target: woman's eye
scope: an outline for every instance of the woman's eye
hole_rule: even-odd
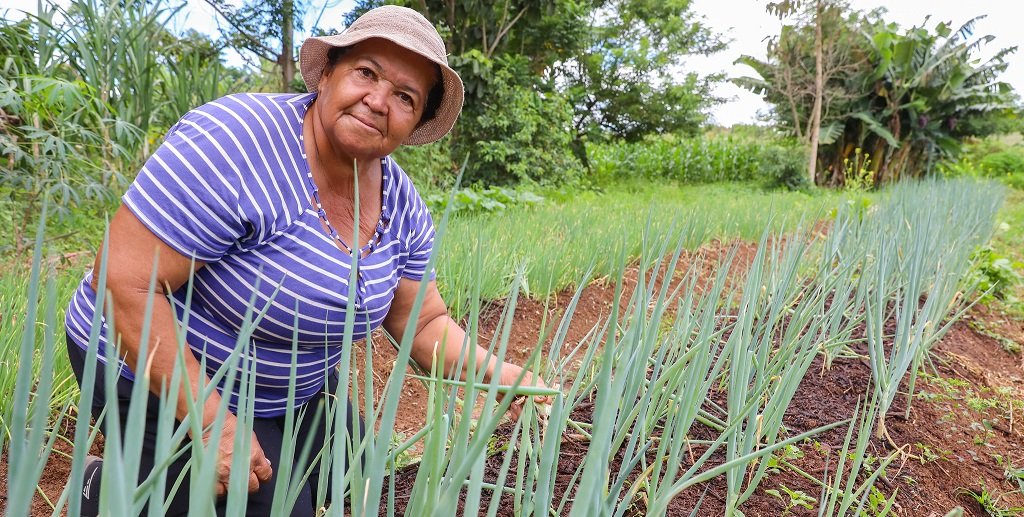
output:
[[[375,77],[375,73],[368,68],[362,67],[357,69],[357,71],[363,78],[372,79]]]
[[[413,103],[413,99],[410,94],[404,93],[399,93],[399,97],[400,99],[403,103],[411,106]]]

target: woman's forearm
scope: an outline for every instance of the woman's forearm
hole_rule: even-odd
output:
[[[411,357],[419,365],[426,370],[430,371],[435,356],[442,361],[443,370],[446,376],[452,376],[458,373],[458,378],[462,380],[466,379],[469,366],[469,349],[464,351],[465,341],[465,331],[454,321],[447,314],[436,318],[423,327],[414,339]],[[483,371],[486,380],[491,378],[498,364],[497,357],[493,355],[488,356],[488,350],[478,345],[470,345],[475,347],[475,372]],[[456,371],[462,363],[461,370]]]
[[[141,337],[148,292],[133,287],[111,285],[116,333],[118,337],[118,352],[134,373],[138,382],[147,382],[150,391],[158,396],[172,391],[170,385],[175,367],[178,361],[176,322],[169,302],[163,293],[154,293],[146,362],[140,363]],[[188,415],[193,402],[201,395],[202,386],[209,382],[209,378],[194,355],[186,348],[184,355],[184,369],[176,403],[176,417],[181,421]],[[203,409],[201,422],[204,427],[212,422],[221,399],[219,394],[215,390],[211,396],[200,404]]]

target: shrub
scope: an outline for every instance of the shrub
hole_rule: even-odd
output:
[[[1021,274],[1016,270],[1024,268],[1024,263],[1010,261],[1012,260],[996,252],[991,245],[985,245],[977,248],[971,255],[972,266],[968,274],[969,282],[977,284],[977,290],[984,294],[983,300],[999,299],[1012,301],[1012,294],[1013,287],[1019,284],[1022,280]]]
[[[422,194],[452,188],[457,177],[457,165],[452,160],[448,151],[451,137],[446,137],[438,141],[427,145],[411,146],[401,146],[392,155],[395,160],[410,177],[417,188]]]
[[[542,91],[530,82],[529,62],[522,56],[507,55],[491,60],[476,50],[454,57],[452,63],[462,74],[467,84],[466,104],[452,141],[451,154],[453,161],[461,164],[467,155],[469,159],[462,184],[509,185],[526,182],[547,185],[558,184],[580,177],[583,167],[570,150],[573,109],[561,95],[553,91]]]
[[[1009,175],[1016,173],[1024,173],[1024,149],[1014,147],[1009,149],[993,153],[983,157],[980,163],[981,169],[988,175],[994,177],[999,177]]]

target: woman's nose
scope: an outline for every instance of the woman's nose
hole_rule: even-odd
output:
[[[386,113],[387,109],[387,100],[389,93],[388,85],[386,81],[380,81],[379,83],[370,89],[364,97],[364,101],[371,110],[377,113]]]

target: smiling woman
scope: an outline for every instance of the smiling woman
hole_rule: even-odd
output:
[[[92,271],[84,278],[67,311],[68,354],[81,384],[90,332],[99,330],[101,349],[116,342],[122,370],[111,395],[101,373],[94,383],[93,412],[101,412],[108,398],[120,399],[118,425],[104,418],[103,426],[125,425],[133,383],[143,378],[151,391],[139,478],[141,483],[156,467],[153,456],[160,395],[168,389],[178,356],[174,345],[180,327],[192,354],[184,354],[185,374],[175,405],[177,421],[199,420],[204,433],[191,439],[217,446],[217,493],[223,496],[229,482],[236,433],[249,433],[230,414],[218,437],[209,432],[222,398],[236,412],[240,388],[221,388],[207,400],[190,400],[240,345],[243,365],[255,373],[254,423],[251,438],[247,515],[269,515],[274,498],[276,465],[293,464],[294,472],[307,469],[299,457],[284,457],[281,444],[289,429],[283,416],[292,408],[300,414],[326,396],[339,381],[338,365],[347,331],[362,339],[380,325],[399,340],[412,332],[411,358],[428,371],[434,366],[462,379],[479,372],[500,384],[544,384],[517,365],[500,363],[482,348],[474,350],[475,365],[463,359],[464,331],[451,319],[428,266],[434,243],[434,228],[429,213],[404,171],[388,155],[401,145],[431,143],[448,133],[458,116],[464,95],[461,80],[447,64],[443,42],[428,21],[412,9],[384,6],[366,13],[342,35],[307,39],[302,48],[302,72],[311,93],[300,95],[231,95],[190,111],[175,125],[131,185],[111,223],[106,260],[112,273],[106,281],[112,300],[103,312],[115,315],[113,328],[92,329],[98,289]],[[309,478],[290,508],[290,515],[314,515],[312,490],[326,474],[309,465]],[[96,514],[101,459],[87,466],[83,495],[85,514]],[[185,514],[191,505],[211,505],[219,515],[226,510],[226,499],[197,503],[182,489],[170,497],[167,515]],[[310,425],[298,427],[296,451],[337,439]],[[168,480],[190,475],[189,444],[183,444],[183,454],[167,467]],[[144,344],[147,291],[153,274],[167,296],[156,296]],[[363,433],[359,413],[349,414],[347,431]],[[135,377],[143,347],[149,350],[144,376]],[[354,308],[355,328],[345,328],[345,313]],[[415,301],[424,281],[426,296],[417,312]],[[517,417],[525,401],[518,399],[509,412]]]
[[[307,115],[312,122],[311,127],[316,138],[317,152],[323,154],[324,162],[331,162],[330,158],[345,157],[368,163],[377,157],[390,154],[420,125],[425,111],[428,93],[440,84],[436,65],[419,55],[385,39],[374,38],[361,42],[334,55],[321,76],[318,99]],[[320,147],[320,139],[330,146]]]

